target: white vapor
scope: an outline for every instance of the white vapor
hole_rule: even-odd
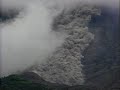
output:
[[[22,71],[34,64],[34,63],[39,62],[39,63],[43,61],[43,60],[53,52],[54,52],[56,48],[60,46],[64,41],[64,36],[62,35],[58,35],[56,32],[52,31],[52,24],[54,16],[55,15],[60,11],[62,11],[62,9],[72,7],[71,5],[81,4],[77,2],[89,3],[92,4],[101,5],[109,7],[118,7],[119,0],[2,0],[1,4],[2,6],[2,11],[5,12],[11,10],[11,9],[16,10],[21,10],[19,14],[14,20],[9,23],[4,23],[3,26],[0,31],[1,35],[1,40],[0,44],[1,48],[0,47],[1,53],[1,59],[0,57],[1,63],[1,76],[6,76],[17,72],[18,71]]]
[[[40,3],[39,4],[33,3],[27,3],[26,6],[25,10],[18,15],[16,19],[12,22],[7,24],[3,27],[1,31],[2,35],[2,43],[1,56],[2,62],[1,60],[2,68],[1,75],[4,76],[4,75],[8,75],[12,73],[16,73],[18,71],[24,70],[28,67],[35,63],[35,61],[40,61],[44,59],[44,57],[48,56],[48,54],[49,54],[55,50],[55,48],[59,46],[63,41],[61,37],[57,37],[55,33],[51,31],[52,16],[50,15],[48,10]]]

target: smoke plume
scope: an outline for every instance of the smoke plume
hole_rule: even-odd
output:
[[[7,75],[15,73],[19,71],[22,71],[29,67],[35,63],[39,62],[40,63],[46,59],[51,53],[55,51],[55,49],[61,45],[64,41],[64,35],[60,34],[62,33],[57,33],[53,31],[52,30],[52,25],[54,18],[54,16],[58,15],[63,9],[67,8],[67,9],[71,8],[76,5],[78,5],[81,3],[93,4],[105,6],[107,7],[118,8],[119,5],[118,4],[119,0],[72,0],[2,0],[1,4],[2,12],[5,13],[7,12],[8,14],[11,10],[15,10],[19,12],[19,14],[12,20],[10,22],[2,23],[2,27],[0,27],[1,39],[0,44],[1,56],[0,61],[1,59],[1,76],[7,76]]]

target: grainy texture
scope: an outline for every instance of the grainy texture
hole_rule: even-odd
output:
[[[99,9],[91,6],[85,6],[77,7],[69,11],[63,11],[59,16],[55,18],[55,22],[53,23],[53,27],[54,31],[59,32],[66,34],[66,38],[63,44],[63,45],[56,49],[56,51],[49,57],[45,63],[34,67],[33,68],[32,70],[34,71],[41,77],[45,80],[53,83],[64,84],[73,86],[74,85],[82,85],[84,82],[84,76],[82,72],[82,68],[83,66],[81,63],[81,58],[85,57],[83,55],[82,57],[82,52],[87,48],[94,38],[94,35],[88,31],[87,25],[91,19],[91,15],[101,14],[100,13]]]

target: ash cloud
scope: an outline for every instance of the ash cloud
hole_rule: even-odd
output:
[[[119,0],[94,0],[18,0],[2,0],[2,5],[1,3],[2,8],[2,12],[10,12],[10,10],[15,10],[19,12],[19,15],[11,21],[10,22],[2,23],[3,27],[0,28],[1,38],[0,44],[1,48],[1,59],[0,57],[1,63],[1,76],[4,76],[15,73],[18,71],[22,71],[29,67],[35,63],[38,62],[40,63],[46,59],[51,53],[55,51],[55,49],[61,45],[64,41],[64,35],[60,34],[61,33],[57,34],[56,32],[52,31],[52,23],[54,19],[54,16],[58,15],[63,9],[68,8],[68,9],[80,4],[81,3],[93,4],[107,7],[112,8],[118,8],[119,6],[118,4]]]

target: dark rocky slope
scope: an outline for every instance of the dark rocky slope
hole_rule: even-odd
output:
[[[107,90],[106,88],[108,88],[108,90],[112,90],[111,88],[113,87],[115,88],[116,87],[119,88],[118,90],[120,90],[120,89],[119,84],[120,85],[120,50],[120,44],[119,40],[120,30],[118,29],[119,27],[119,23],[118,18],[119,20],[118,14],[119,16],[118,11],[112,10],[114,11],[108,9],[102,8],[101,11],[101,16],[93,16],[91,21],[89,24],[89,31],[93,33],[95,35],[95,39],[94,40],[91,44],[84,52],[84,58],[82,61],[83,66],[84,64],[84,68],[83,70],[86,76],[86,84],[99,87],[102,90]],[[115,87],[114,87],[114,85],[117,85]]]

